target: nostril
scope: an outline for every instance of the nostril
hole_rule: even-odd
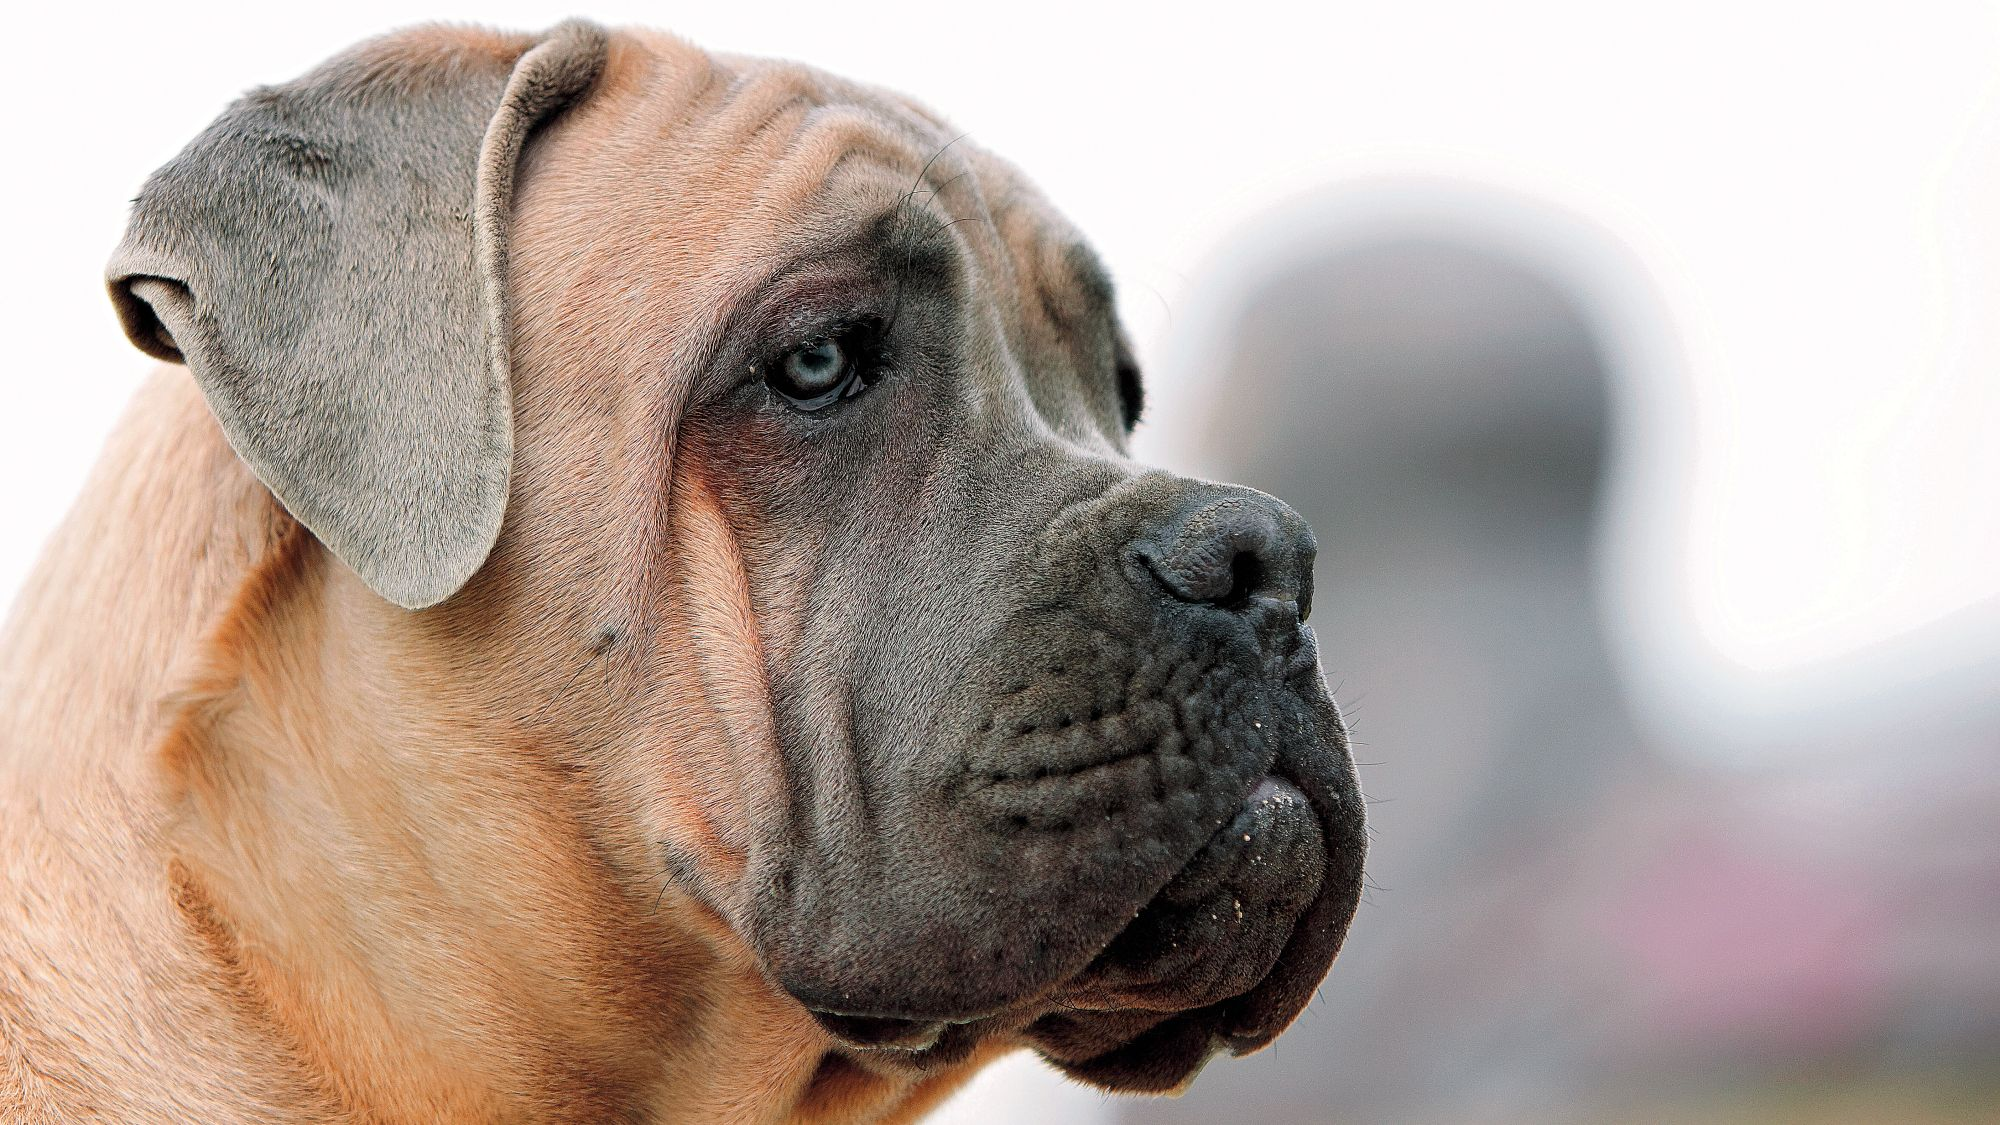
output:
[[[1266,571],[1265,563],[1259,555],[1246,551],[1239,551],[1231,560],[1229,570],[1231,581],[1229,589],[1216,604],[1229,609],[1241,609],[1265,587]]]
[[[1301,622],[1310,607],[1311,564],[1315,549],[1310,532],[1291,510],[1271,498],[1253,494],[1230,496],[1185,508],[1171,516],[1167,528],[1149,529],[1153,534],[1132,544],[1133,580],[1183,601],[1240,612],[1265,599],[1296,604]]]

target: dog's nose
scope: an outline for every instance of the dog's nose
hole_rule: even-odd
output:
[[[1310,529],[1298,513],[1278,499],[1249,489],[1212,487],[1199,490],[1170,515],[1144,529],[1131,547],[1152,582],[1176,600],[1240,612],[1267,600],[1295,604],[1301,622],[1309,615],[1316,544]]]

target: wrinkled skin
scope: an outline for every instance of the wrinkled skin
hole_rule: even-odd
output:
[[[825,82],[817,98],[868,102],[881,132],[899,136],[899,159],[843,163],[816,189],[800,229],[726,321],[681,423],[675,458],[698,474],[740,543],[749,596],[766,641],[776,762],[740,871],[718,872],[697,847],[666,840],[666,862],[745,935],[775,980],[874,1065],[924,1068],[963,1058],[980,1039],[1017,1032],[1075,1076],[1120,1089],[1173,1089],[1219,1047],[1246,1052],[1267,1043],[1299,1012],[1339,946],[1357,898],[1364,846],[1361,807],[1340,721],[1322,681],[1307,626],[1313,537],[1292,510],[1269,496],[1147,469],[1124,454],[1139,395],[1101,269],[1084,245],[1007,169],[916,111]],[[886,322],[874,384],[818,412],[793,409],[754,374],[772,356],[841,322],[872,316]]]

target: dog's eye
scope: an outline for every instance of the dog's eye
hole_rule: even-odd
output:
[[[875,368],[870,327],[866,324],[853,326],[791,348],[765,369],[765,384],[799,410],[814,411],[861,392],[874,381]]]

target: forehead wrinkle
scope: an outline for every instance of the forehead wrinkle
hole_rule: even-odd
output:
[[[980,218],[993,227],[979,183],[985,156],[965,143],[965,133],[952,134],[947,123],[919,104],[886,91],[828,79],[841,99],[828,101],[809,112],[792,153],[810,163],[822,185],[852,163],[871,163],[882,171],[885,206],[922,225],[915,229],[943,233],[967,218]],[[961,184],[971,194],[978,213],[971,216],[943,212],[946,196]]]
[[[657,124],[653,143],[676,151],[669,165],[685,191],[731,203],[710,219],[701,241],[725,240],[743,251],[725,256],[739,260],[777,256],[801,247],[810,227],[851,226],[854,207],[826,206],[822,198],[837,175],[851,163],[866,162],[883,168],[882,203],[917,193],[897,205],[941,233],[963,214],[943,215],[923,204],[961,184],[970,192],[980,218],[991,221],[979,184],[985,161],[953,150],[958,141],[935,112],[901,95],[858,84],[797,64],[728,54],[702,53],[703,75],[674,100],[679,104]]]
[[[761,64],[747,60],[730,60],[737,63],[722,91],[721,107],[707,120],[706,131],[726,139],[752,137],[765,132],[797,106],[816,104],[824,98],[824,91],[817,76],[809,70],[798,66]]]
[[[920,165],[922,152],[908,132],[862,106],[838,104],[814,106],[805,113],[783,156],[774,163],[763,178],[755,204],[759,211],[778,219],[797,220],[797,216],[811,212],[813,202],[829,187],[837,172],[851,162],[872,163],[889,170]]]

